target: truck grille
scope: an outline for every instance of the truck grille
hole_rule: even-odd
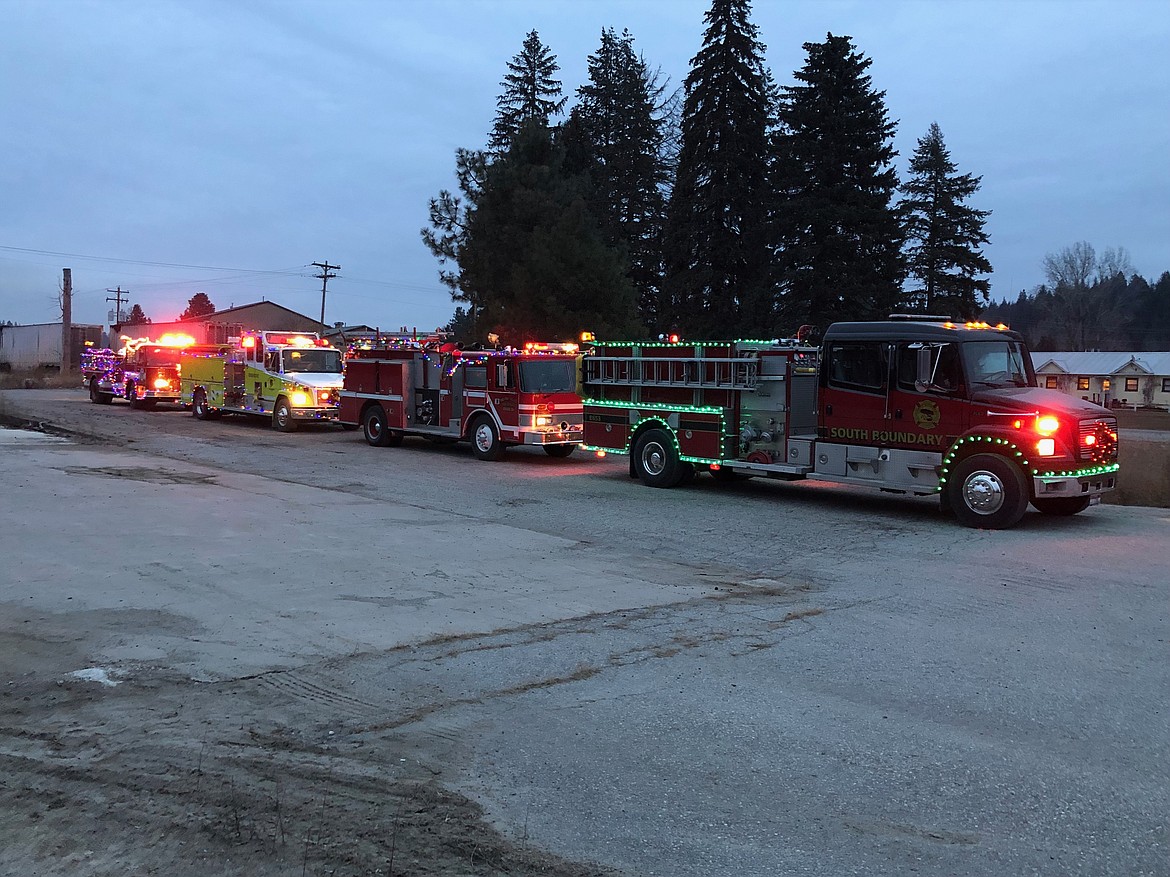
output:
[[[1097,464],[1116,462],[1118,453],[1117,428],[1116,418],[1099,418],[1098,419],[1081,421],[1079,425],[1078,446],[1078,458]]]

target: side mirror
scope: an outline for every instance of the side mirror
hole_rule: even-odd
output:
[[[931,350],[928,346],[924,345],[917,350],[915,389],[919,392],[925,392],[931,386],[932,371]]]

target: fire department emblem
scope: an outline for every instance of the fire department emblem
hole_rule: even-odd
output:
[[[938,405],[932,400],[926,399],[918,402],[913,411],[913,417],[914,421],[919,428],[926,430],[931,430],[938,426],[940,419],[940,411]]]

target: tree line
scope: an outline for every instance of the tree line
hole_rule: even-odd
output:
[[[1021,332],[1032,349],[1040,351],[1084,351],[1099,350],[1122,351],[1170,351],[1170,272],[1166,272],[1153,284],[1136,273],[1124,248],[1108,248],[1099,256],[1091,243],[1082,241],[1046,256],[1043,265],[1047,281],[1030,292],[1022,290],[1015,301],[994,303],[986,309],[984,319],[992,323],[1002,322]]]
[[[988,213],[967,203],[982,181],[957,169],[936,123],[919,139],[904,183],[893,166],[895,123],[868,72],[872,62],[844,35],[804,44],[806,60],[789,85],[778,85],[764,63],[764,50],[747,0],[714,0],[704,19],[707,28],[681,89],[676,90],[637,52],[630,32],[603,28],[597,50],[588,57],[588,81],[570,98],[563,90],[556,57],[533,30],[508,65],[484,148],[459,148],[455,157],[457,191],[445,190],[430,201],[423,241],[440,262],[439,276],[458,305],[451,326],[463,340],[477,340],[494,331],[506,339],[574,336],[583,328],[604,336],[772,337],[791,335],[803,324],[824,327],[833,320],[882,318],[895,309],[973,318],[987,303],[991,266],[982,252]]]

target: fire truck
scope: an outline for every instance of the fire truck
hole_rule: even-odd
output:
[[[181,400],[198,420],[208,420],[229,413],[269,417],[275,429],[287,432],[295,430],[301,421],[336,421],[342,380],[342,352],[313,333],[278,331],[258,331],[245,334],[230,344],[209,345],[183,352],[181,360]]]
[[[353,349],[347,355],[344,387],[341,394],[341,422],[352,427],[361,426],[366,441],[373,446],[398,446],[406,435],[423,436],[436,441],[470,440],[475,457],[485,460],[499,460],[508,445],[539,445],[552,457],[568,457],[582,440],[582,409],[578,389],[578,344],[529,343],[523,348],[461,350],[437,337],[425,339],[396,339],[368,349]]]
[[[97,404],[110,404],[114,398],[125,398],[132,408],[151,409],[158,403],[178,403],[180,395],[179,364],[181,350],[194,344],[194,339],[185,335],[166,334],[157,340],[146,338],[131,339],[123,335],[123,346],[117,351],[110,349],[88,349],[82,353],[81,368],[84,386],[88,389],[91,401]]]
[[[832,324],[817,347],[798,339],[706,342],[596,344],[582,363],[586,450],[630,455],[630,474],[650,486],[671,488],[706,470],[723,479],[752,476],[865,485],[894,493],[940,496],[942,508],[967,526],[989,529],[1011,528],[1022,519],[1029,504],[1048,515],[1074,515],[1115,489],[1118,469],[1117,421],[1110,410],[1037,386],[1033,364],[1022,337],[1005,326],[892,316],[888,321]]]

